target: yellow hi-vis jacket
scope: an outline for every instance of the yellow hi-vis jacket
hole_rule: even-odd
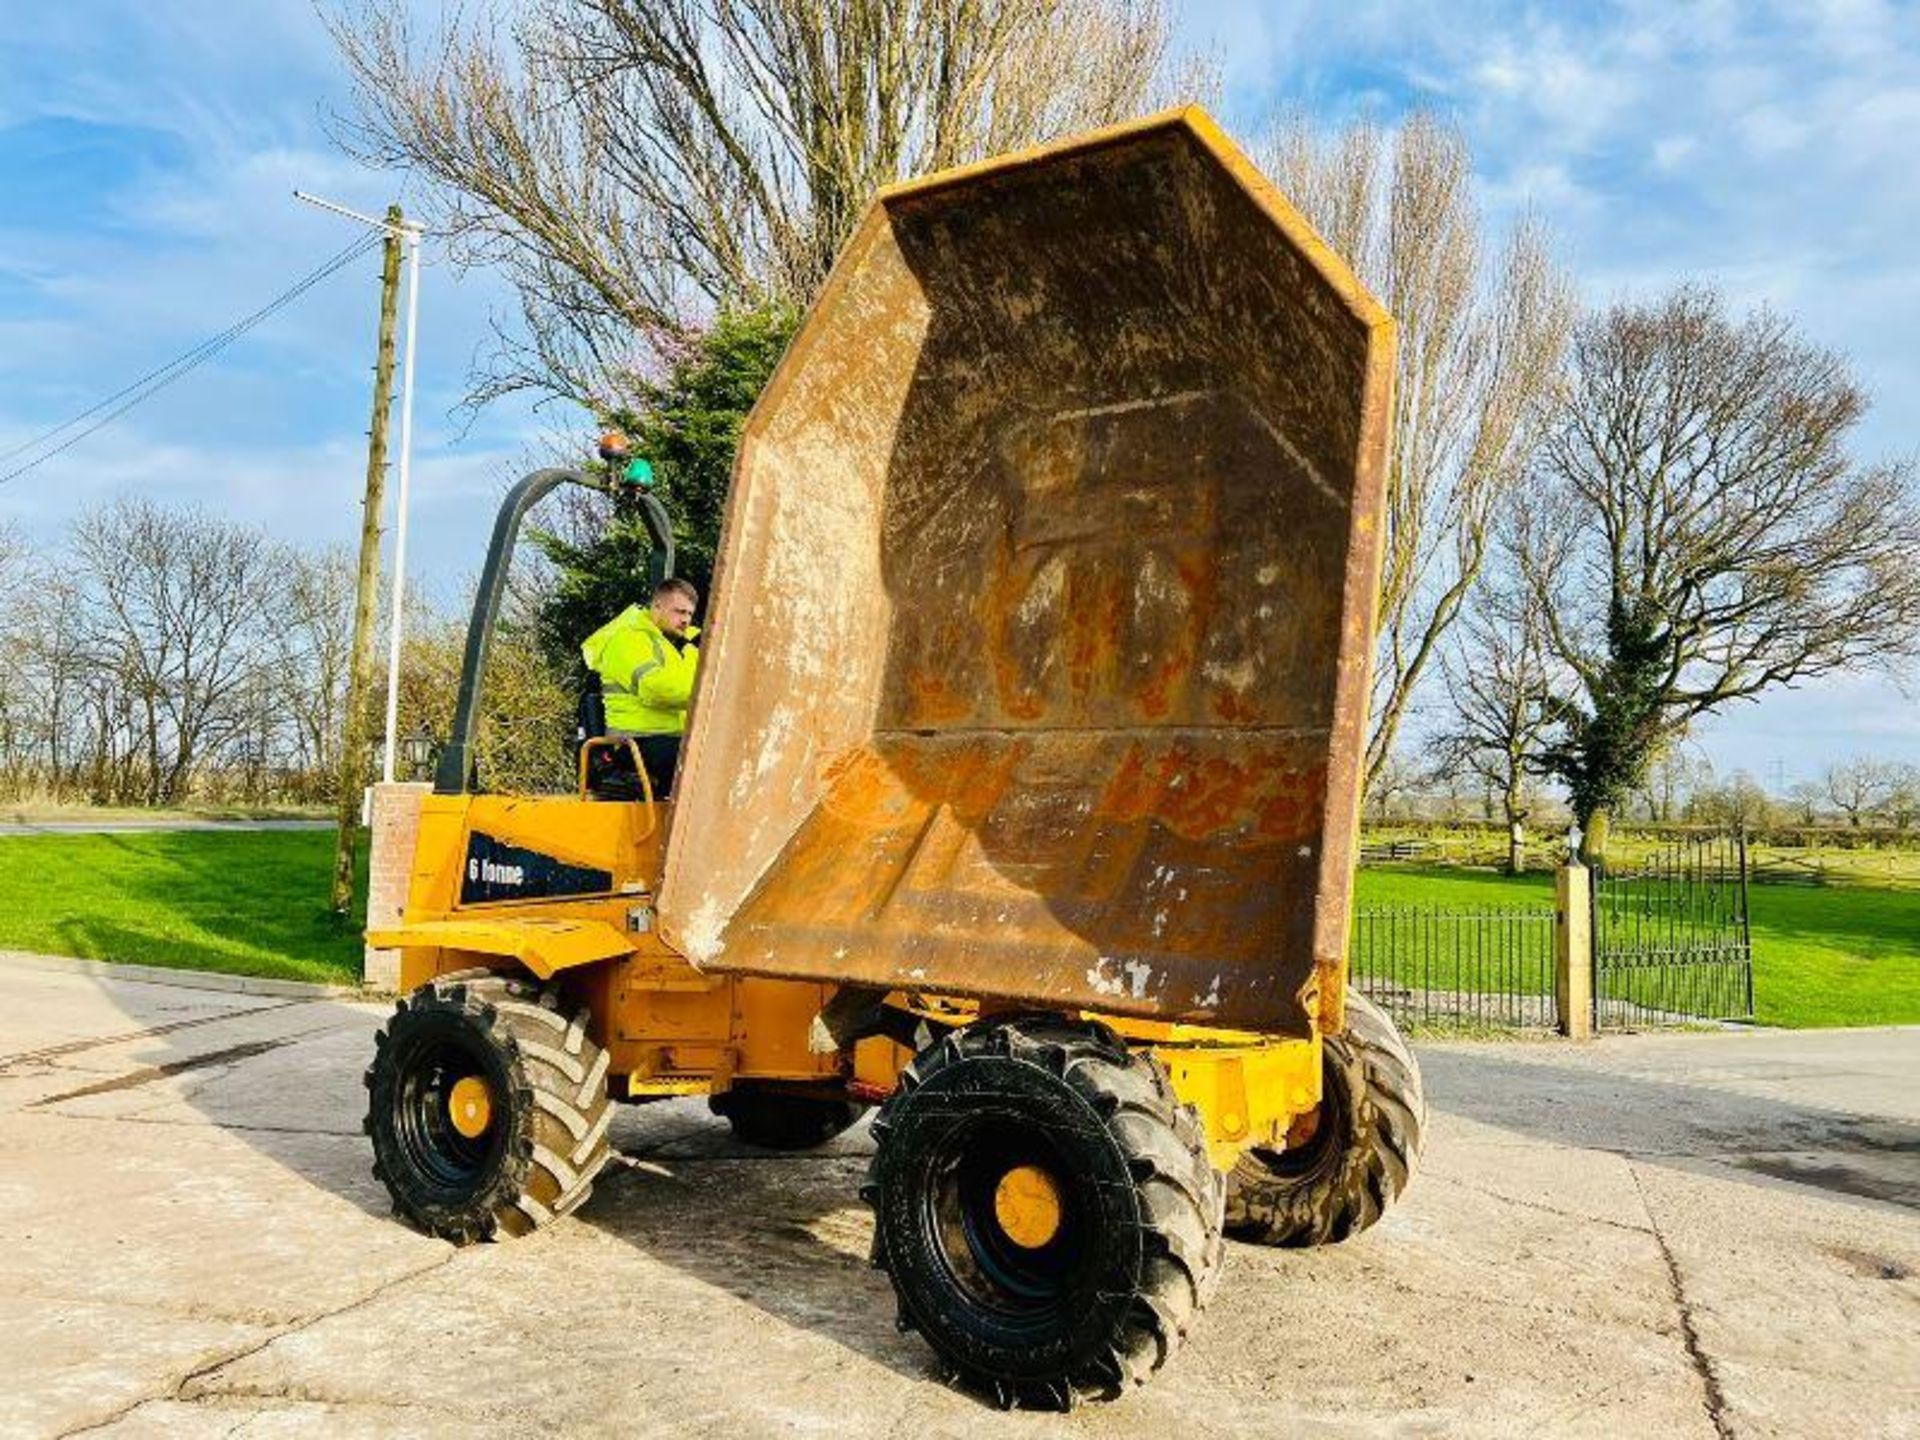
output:
[[[584,662],[600,676],[608,729],[636,734],[683,733],[696,675],[698,651],[692,640],[699,630],[690,625],[684,633],[686,642],[678,648],[664,635],[647,606],[631,605],[582,643]]]

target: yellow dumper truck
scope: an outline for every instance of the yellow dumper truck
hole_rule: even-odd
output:
[[[502,508],[475,606],[454,730],[423,811],[405,918],[369,939],[401,951],[403,992],[367,1075],[375,1166],[404,1216],[459,1243],[521,1234],[581,1205],[607,1157],[611,1105],[704,1094],[747,1143],[778,1148],[820,1144],[875,1106],[866,1197],[901,1317],[966,1381],[1007,1405],[1064,1405],[1141,1384],[1171,1356],[1208,1300],[1229,1235],[1270,1244],[1323,1244],[1372,1223],[1406,1185],[1419,1151],[1425,1107],[1414,1062],[1384,1016],[1344,988],[1393,349],[1392,323],[1303,220],[1199,111],[1187,109],[893,187],[874,199],[744,430],[729,504],[702,669],[674,798],[601,798],[588,772],[631,740],[589,738],[572,796],[490,794],[475,774],[473,742],[489,637],[521,518],[543,494],[587,475],[550,469],[519,482]],[[671,536],[648,496],[659,574],[671,567]]]

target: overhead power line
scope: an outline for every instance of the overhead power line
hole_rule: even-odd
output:
[[[359,238],[262,306],[233,325],[63,422],[0,455],[0,464],[46,446],[63,435],[67,438],[0,476],[2,486],[61,454],[213,358],[232,343],[339,270],[382,243],[378,234]]]

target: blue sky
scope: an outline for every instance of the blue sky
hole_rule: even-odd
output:
[[[347,102],[332,44],[305,0],[139,4],[86,0],[69,6],[0,8],[0,374],[0,451],[64,419],[253,310],[355,238],[356,226],[293,199],[296,186],[371,213],[407,193],[397,180],[352,163],[329,143],[322,116]],[[210,363],[80,446],[0,489],[0,513],[39,535],[56,530],[77,509],[115,491],[137,489],[166,500],[199,500],[298,540],[356,539],[378,294],[378,253],[363,257]],[[493,408],[475,420],[457,412],[475,353],[489,342],[488,318],[508,297],[491,275],[457,273],[429,254],[422,294],[414,477],[417,568],[450,600],[476,562],[494,494],[554,423],[513,404]]]
[[[1360,113],[1390,120],[1419,105],[1454,116],[1474,142],[1488,211],[1502,217],[1529,205],[1550,223],[1590,302],[1652,292],[1685,278],[1710,279],[1740,303],[1770,302],[1851,358],[1879,404],[1860,437],[1863,454],[1911,456],[1920,450],[1920,265],[1913,260],[1920,211],[1920,4],[1864,0],[1526,5],[1495,0],[1415,4],[1191,0],[1181,9],[1184,36],[1223,58],[1228,128],[1250,134],[1274,106],[1302,106],[1331,125]],[[325,136],[322,113],[347,103],[341,70],[307,0],[176,0],[166,5],[79,0],[62,6],[0,7],[0,451],[61,420],[248,312],[351,239],[347,224],[292,200],[295,185],[374,211],[405,188],[342,157]],[[345,541],[356,532],[376,283],[370,256],[123,421],[0,491],[0,518],[51,535],[83,504],[122,489],[202,501],[296,539]],[[418,569],[443,599],[454,600],[479,555],[498,488],[567,418],[504,404],[471,421],[455,412],[503,289],[486,273],[459,274],[430,258],[422,302],[414,515]],[[1920,761],[1920,709],[1885,681],[1844,678],[1750,705],[1710,723],[1699,745],[1722,770],[1744,765],[1765,781],[1811,778],[1828,759],[1861,751]]]

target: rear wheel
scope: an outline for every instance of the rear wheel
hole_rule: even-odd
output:
[[[376,1057],[365,1075],[370,1105],[365,1125],[375,1153],[374,1174],[386,1185],[397,1211],[432,1234],[459,1243],[523,1234],[584,1202],[608,1155],[607,1053],[587,1036],[587,1012],[565,1013],[557,994],[523,979],[468,972],[438,979],[399,1001],[391,1021],[376,1037]]]
[[[1244,1152],[1229,1177],[1225,1227],[1232,1238],[1273,1246],[1302,1247],[1338,1242],[1376,1222],[1403,1192],[1417,1167],[1427,1114],[1418,1065],[1390,1018],[1363,996],[1350,992],[1346,999],[1346,1030],[1323,1041],[1323,1095],[1312,1134],[1281,1152],[1257,1148]]]
[[[802,1151],[826,1144],[856,1123],[867,1107],[848,1100],[801,1095],[740,1085],[712,1097],[709,1108],[729,1121],[735,1138],[757,1148],[779,1151]]]
[[[1177,1101],[1157,1060],[1129,1050],[1104,1026],[1032,1017],[976,1025],[944,1037],[918,1054],[873,1122],[876,1150],[863,1194],[876,1213],[875,1264],[888,1271],[900,1304],[900,1325],[918,1330],[959,1376],[1004,1404],[1064,1408],[1088,1396],[1110,1397],[1145,1381],[1171,1357],[1211,1293],[1220,1261],[1224,1180],[1210,1165],[1197,1113]]]

